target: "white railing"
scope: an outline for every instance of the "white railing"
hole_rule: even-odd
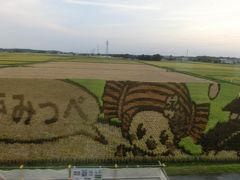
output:
[[[133,180],[137,179],[141,180],[145,179],[146,180],[169,180],[169,179],[164,169],[165,165],[160,163],[157,165],[149,165],[123,166],[119,166],[116,164],[113,166],[97,166],[99,167],[87,166],[82,167],[80,166],[73,166],[69,165],[68,168],[63,169],[59,170],[49,169],[37,169],[33,168],[29,169],[25,168],[22,164],[19,169],[9,170],[0,170],[0,180],[40,180],[98,180]]]

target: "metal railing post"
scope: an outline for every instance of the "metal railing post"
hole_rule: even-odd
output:
[[[20,177],[19,178],[20,180],[24,180],[24,165],[20,165],[19,169],[20,173]]]
[[[72,167],[69,163],[68,168],[68,180],[72,180],[72,176],[71,178],[72,173],[71,172]]]
[[[160,167],[163,173],[167,179],[168,180],[169,180],[169,178],[164,168],[167,166],[165,164],[160,162],[159,160],[158,162]]]

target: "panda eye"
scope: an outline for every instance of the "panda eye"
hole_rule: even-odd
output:
[[[143,137],[146,133],[146,129],[144,128],[143,127],[143,123],[142,123],[138,125],[137,132],[136,133],[139,140],[143,138]]]
[[[165,145],[167,141],[169,138],[168,134],[167,136],[167,131],[165,130],[164,129],[161,133],[159,139],[160,137],[160,143],[163,145]]]

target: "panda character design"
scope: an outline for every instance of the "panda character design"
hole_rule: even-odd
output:
[[[163,155],[161,156],[173,155],[173,151],[178,148],[178,144],[183,137],[191,136],[196,143],[203,134],[205,128],[208,120],[210,106],[208,103],[202,104],[197,104],[192,101],[188,89],[184,83],[162,83],[140,82],[131,82],[107,81],[104,91],[103,98],[103,105],[104,121],[110,124],[113,119],[119,122],[118,127],[120,127],[123,137],[128,140],[129,145],[120,144],[116,149],[115,157],[116,156],[124,157],[131,153],[135,156],[154,156]]]

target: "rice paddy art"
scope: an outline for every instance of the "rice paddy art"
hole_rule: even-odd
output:
[[[202,151],[198,156],[207,159],[219,159],[222,152],[238,160],[239,152],[240,129],[239,96],[234,99],[219,110],[229,113],[229,119],[206,131],[209,121],[213,102],[220,97],[223,90],[219,84],[210,84],[204,93],[208,100],[199,102],[193,99],[195,93],[189,90],[189,85],[184,83],[164,83],[121,81],[107,81],[99,83],[99,93],[94,85],[85,85],[91,81],[85,81],[81,84],[71,80],[23,79],[0,79],[0,162],[52,161],[58,159],[66,161],[73,159],[82,160],[86,159],[99,160],[117,160],[121,159],[130,160],[141,158],[168,158],[173,160],[196,156],[181,145],[183,139],[190,138],[193,144],[201,147]]]

